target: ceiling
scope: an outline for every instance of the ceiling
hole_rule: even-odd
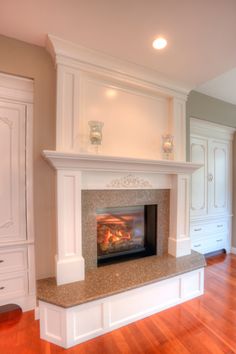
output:
[[[199,91],[236,104],[236,89],[232,95],[232,89],[235,85],[236,49],[235,41],[236,35],[236,0],[230,0],[73,0],[0,0],[0,33],[4,35],[38,45],[44,46],[47,32],[63,39],[68,40],[86,47],[101,51],[110,55],[154,69],[168,79],[184,84],[186,88],[195,88]],[[168,46],[162,51],[155,51],[152,47],[152,41],[159,33],[168,40]],[[211,80],[219,76],[219,79]]]

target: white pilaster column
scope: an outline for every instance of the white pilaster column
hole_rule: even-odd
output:
[[[189,175],[172,175],[172,185],[170,201],[170,233],[168,243],[168,253],[176,257],[187,255],[191,253],[191,242],[189,232]]]
[[[57,116],[56,129],[56,151],[72,151],[74,152],[79,150],[79,142],[78,138],[79,126],[79,116],[80,118],[79,109],[80,98],[79,95],[79,86],[80,74],[79,70],[77,70],[68,66],[60,64],[57,64],[57,111],[56,118]]]
[[[57,285],[78,281],[84,279],[84,260],[82,256],[82,243],[81,220],[81,171],[59,169],[57,172],[57,236],[58,243],[57,244],[56,267]]]
[[[174,137],[174,159],[177,161],[186,161],[186,100],[174,97],[170,99],[170,118],[169,123],[171,132]]]

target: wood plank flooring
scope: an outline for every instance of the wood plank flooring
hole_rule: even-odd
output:
[[[18,323],[10,326],[0,323],[0,354],[57,354],[61,353],[74,354],[155,354],[161,353],[172,354],[205,354],[236,353],[236,255],[221,255],[207,259],[208,264],[205,274],[205,294],[199,298],[190,301],[129,325],[97,338],[67,350],[39,339],[39,322],[35,321],[33,312],[24,313]]]

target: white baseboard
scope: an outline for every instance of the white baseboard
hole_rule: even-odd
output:
[[[82,280],[86,279],[85,278],[85,271],[84,258],[82,257],[73,257],[66,259],[59,260],[57,256],[55,257],[56,265],[56,273],[57,285],[61,285],[63,284],[70,283]]]
[[[40,337],[45,340],[65,348],[68,348],[111,331],[118,328],[176,305],[203,294],[204,290],[204,268],[192,271],[164,280],[121,293],[72,307],[68,308],[64,308],[41,301],[39,301],[40,317]]]
[[[236,254],[236,247],[231,247],[230,253],[235,254]]]
[[[11,304],[15,304],[20,306],[23,312],[34,310],[36,306],[36,296],[34,295],[30,295],[28,296],[16,298],[4,299],[0,300],[0,306],[3,305],[11,303]]]
[[[36,306],[34,310],[34,314],[35,320],[39,320],[40,319],[40,315],[39,306]]]
[[[168,253],[175,257],[180,257],[191,254],[191,240],[189,237],[187,238],[176,239],[176,238],[169,237],[168,240]]]

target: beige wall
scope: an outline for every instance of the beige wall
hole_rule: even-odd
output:
[[[227,125],[236,128],[236,106],[200,93],[193,91],[189,95],[186,108],[187,122],[187,156],[189,159],[189,137],[190,117],[193,117],[213,122],[219,124]],[[233,150],[233,214],[236,214],[236,183],[234,182],[236,179],[236,164],[235,160],[236,152],[236,133],[235,136]],[[233,236],[232,243],[235,248],[236,246],[236,217],[233,217]]]
[[[5,37],[0,35],[0,72],[12,74],[34,79],[34,203],[35,225],[35,242],[36,264],[36,273],[38,278],[42,278],[54,274],[54,259],[53,254],[55,254],[55,205],[54,200],[55,176],[52,170],[42,158],[40,154],[43,149],[55,149],[55,86],[56,79],[54,66],[48,53],[43,48]]]

